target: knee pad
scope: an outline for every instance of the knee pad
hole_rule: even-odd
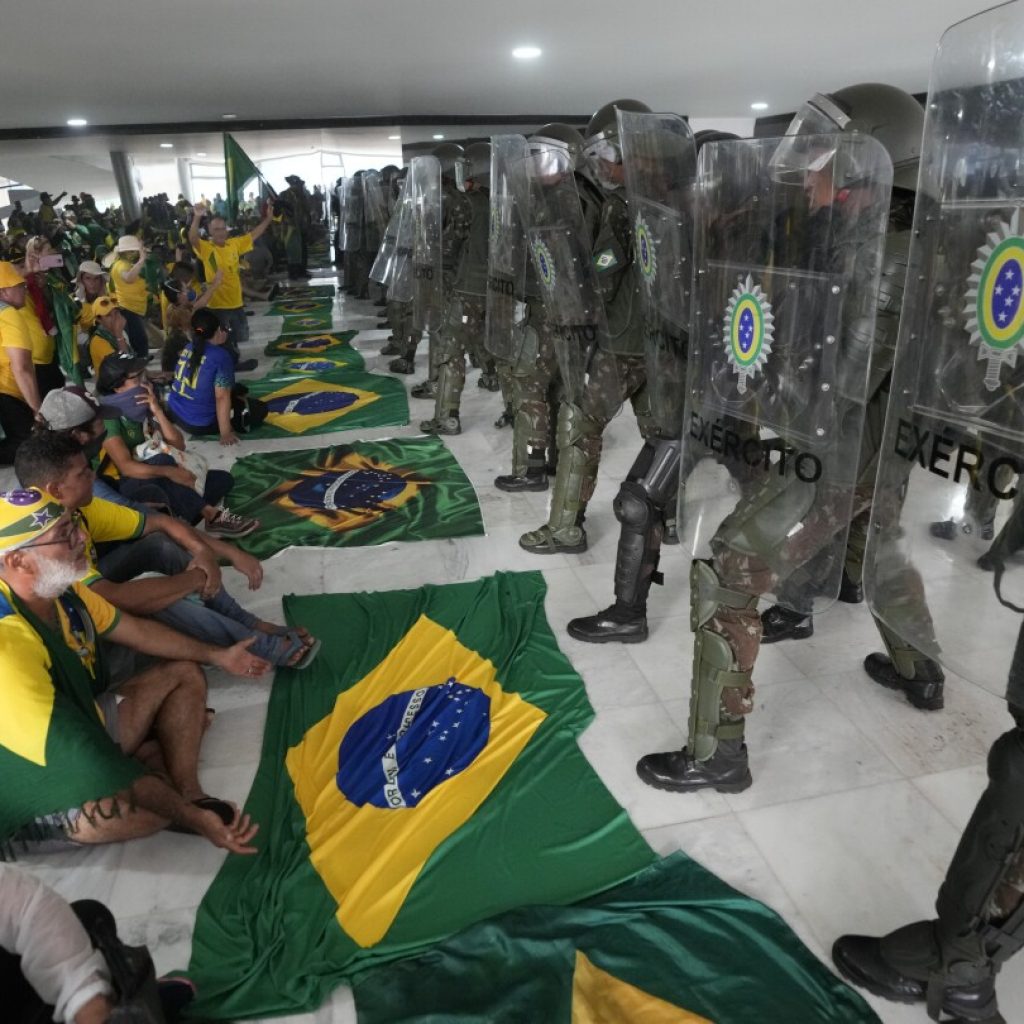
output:
[[[614,512],[618,521],[633,532],[641,533],[646,531],[657,514],[656,508],[643,487],[640,483],[628,480],[621,484],[613,504]]]
[[[757,597],[730,589],[722,583],[711,561],[696,558],[691,564],[690,580],[691,596],[691,629],[696,632],[712,618],[718,607],[723,606],[739,610],[754,607],[757,603]]]
[[[567,448],[585,439],[599,439],[603,432],[601,425],[574,404],[566,403],[559,408],[557,435],[559,448]]]

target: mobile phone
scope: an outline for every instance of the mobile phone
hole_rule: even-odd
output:
[[[58,253],[51,253],[40,257],[39,262],[40,269],[45,270],[50,270],[64,267],[64,260],[62,255]]]

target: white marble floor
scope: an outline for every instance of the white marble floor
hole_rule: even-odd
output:
[[[296,548],[269,560],[263,589],[253,596],[232,580],[242,602],[267,617],[279,617],[282,594],[395,588],[472,579],[498,570],[543,569],[548,585],[547,614],[564,650],[580,673],[598,714],[580,742],[591,763],[655,849],[664,853],[681,848],[731,884],[777,909],[822,960],[838,933],[855,929],[875,934],[930,913],[936,891],[962,828],[984,784],[984,762],[988,746],[1010,723],[1000,700],[970,683],[950,679],[944,712],[925,714],[868,680],[859,664],[878,644],[866,607],[839,605],[817,620],[813,639],[764,648],[756,669],[757,705],[748,730],[755,784],[743,794],[680,796],[648,789],[634,774],[639,755],[680,745],[687,716],[690,647],[686,561],[677,547],[662,555],[667,585],[651,594],[651,637],[645,645],[594,647],[571,640],[563,631],[568,620],[610,603],[617,528],[610,503],[641,442],[629,410],[610,424],[597,492],[586,521],[592,548],[582,556],[529,557],[518,548],[517,537],[545,519],[547,495],[505,495],[491,481],[509,468],[511,432],[493,428],[499,397],[479,389],[471,371],[463,402],[464,435],[446,440],[478,490],[488,537],[418,543],[414,553],[401,544],[327,551]],[[186,966],[196,908],[224,856],[195,838],[164,834],[137,843],[34,859],[27,864],[70,898],[90,896],[108,901],[129,941],[148,943],[160,971]],[[269,685],[211,676],[211,703],[218,711],[203,749],[202,774],[209,791],[244,802],[257,766]],[[387,332],[376,330],[377,312],[368,303],[338,298],[335,325],[360,330],[354,344],[365,354],[368,370],[386,372],[387,359],[377,354]],[[331,444],[349,436],[245,442],[235,450],[203,445],[214,464],[227,466],[241,452]],[[1024,1021],[1024,956],[1005,969],[998,984],[1004,1013],[1009,1021]],[[316,1013],[288,1018],[294,1024],[339,1024],[356,1020],[350,993],[343,989]],[[925,1010],[872,1001],[883,1021],[893,1024],[927,1021]],[[418,421],[431,415],[431,404],[410,398],[412,423],[406,428],[359,432],[362,437],[416,434]],[[252,355],[278,333],[279,319],[252,317]]]

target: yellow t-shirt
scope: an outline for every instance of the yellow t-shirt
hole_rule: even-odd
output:
[[[0,392],[19,399],[23,398],[14,376],[6,349],[18,349],[31,351],[32,345],[19,312],[14,306],[0,304],[4,306],[0,311]]]
[[[45,331],[29,299],[27,299],[24,305],[19,311],[24,327],[31,344],[34,365],[48,365],[53,361],[55,350],[55,339]]]
[[[90,587],[102,576],[97,566],[96,544],[133,540],[142,536],[146,525],[146,517],[141,512],[126,506],[119,505],[95,496],[90,503],[79,510],[86,542],[86,555],[90,568],[82,582]]]
[[[0,744],[22,757],[41,765],[46,765],[46,741],[55,698],[50,656],[41,637],[24,617],[16,611],[7,584],[0,580],[0,678],[4,679],[0,692]],[[59,621],[63,637],[69,649],[78,655],[95,685],[97,664],[98,642],[115,628],[121,616],[116,608],[80,581],[70,588],[83,604],[87,614],[84,622],[76,613],[72,622],[63,599],[56,600]],[[102,715],[96,707],[97,716],[102,722]]]
[[[235,309],[244,305],[239,270],[241,256],[253,249],[254,244],[250,234],[228,238],[223,246],[217,246],[207,240],[200,239],[196,247],[196,253],[204,263],[206,281],[211,281],[219,269],[223,272],[223,279],[208,305],[212,309]]]
[[[94,376],[98,379],[100,363],[109,355],[114,354],[118,351],[112,343],[107,339],[98,334],[93,334],[90,339],[89,344],[89,355]]]
[[[123,275],[133,269],[134,265],[122,259],[117,259],[110,270],[110,281],[113,292],[120,307],[140,315],[146,315],[148,304],[148,290],[146,282],[141,272],[133,282],[126,282]]]

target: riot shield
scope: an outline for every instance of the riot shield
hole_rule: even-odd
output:
[[[634,235],[634,266],[644,306],[644,333],[648,388],[654,416],[664,437],[676,437],[682,419],[686,366],[686,344],[689,327],[692,280],[693,209],[696,154],[693,136],[686,122],[676,115],[617,111],[629,209]]]
[[[695,469],[680,483],[679,517],[685,542],[695,557],[737,558],[756,579],[751,586],[802,614],[826,607],[837,597],[857,486],[880,267],[892,184],[892,164],[883,146],[871,137],[852,134],[710,143],[701,149],[696,183],[695,274],[682,437],[682,465]]]
[[[411,261],[413,313],[413,330],[432,331],[440,328],[443,319],[442,240],[443,223],[440,161],[432,156],[414,157],[410,164],[408,183],[412,222],[411,240],[412,254]]]
[[[903,639],[964,678],[1003,695],[1024,611],[1024,398],[1024,228],[1024,28],[1017,4],[1008,4],[960,22],[943,35],[933,66],[926,116],[909,273],[898,340],[864,573],[867,598],[875,614]],[[1022,692],[1009,693],[1009,699],[1024,706]],[[1011,676],[1024,686],[1019,665]]]
[[[397,274],[398,261],[404,259],[406,263],[411,255],[411,247],[407,238],[403,249],[399,244],[401,229],[401,219],[404,201],[406,197],[406,185],[403,181],[398,199],[389,218],[381,245],[370,271],[370,279],[388,288],[392,288]],[[407,218],[407,235],[412,221]]]
[[[359,178],[353,176],[344,179],[340,188],[339,199],[339,239],[341,250],[347,253],[357,252],[362,246],[362,190]]]
[[[521,135],[504,135],[491,138],[490,211],[485,347],[496,359],[509,364],[517,363],[524,333],[525,307],[524,299],[527,260],[526,237],[512,185],[513,169],[524,161],[527,141]]]
[[[512,178],[512,189],[524,217],[528,251],[538,279],[549,327],[552,333],[567,400],[579,406],[599,347],[607,344],[608,326],[592,252],[592,241],[586,225],[570,156],[567,150],[530,140],[526,157],[516,165]],[[615,360],[602,358],[599,365],[609,388],[617,388]]]
[[[367,251],[376,253],[380,247],[388,222],[388,218],[381,174],[376,170],[368,170],[361,176],[362,189],[363,239],[364,246]]]

